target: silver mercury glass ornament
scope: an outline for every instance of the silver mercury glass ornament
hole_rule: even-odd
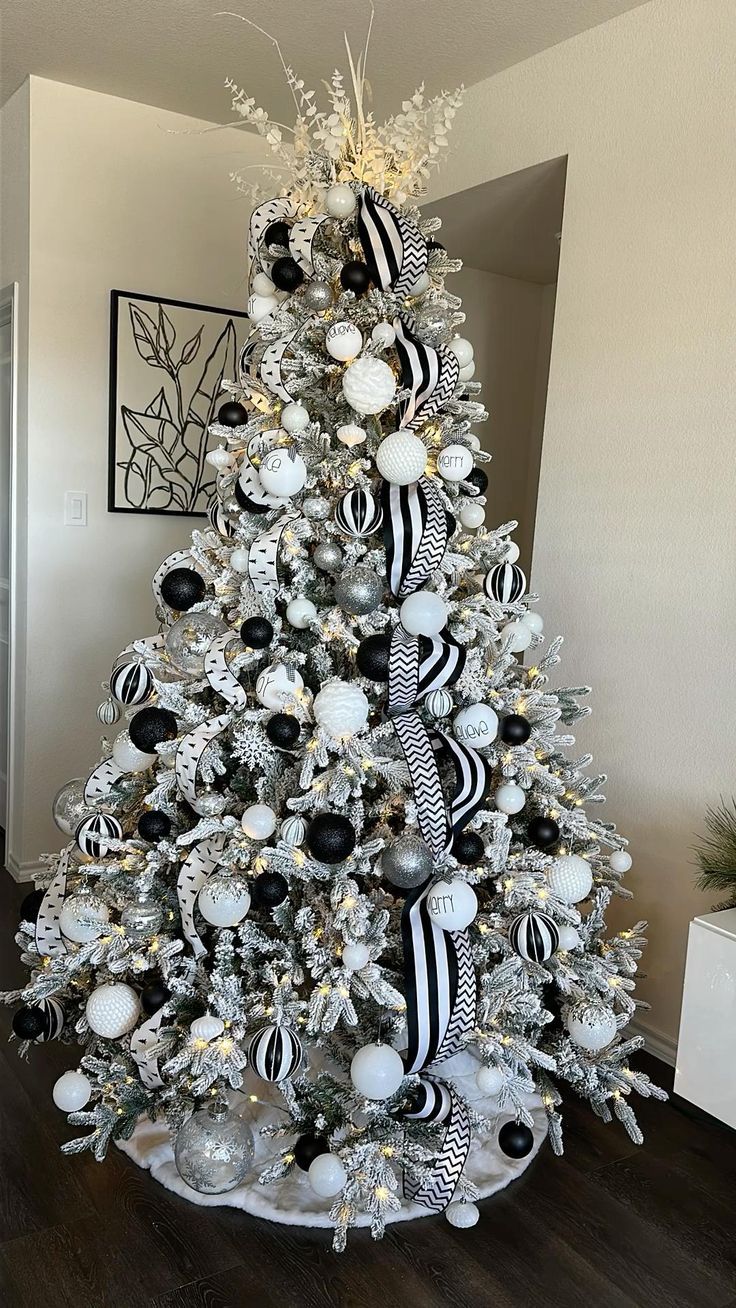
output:
[[[307,496],[302,503],[302,512],[309,518],[315,521],[323,521],[328,518],[330,511],[330,506],[327,500],[318,496]]]
[[[223,1102],[218,1102],[193,1114],[177,1134],[174,1149],[175,1163],[180,1176],[189,1187],[199,1193],[214,1195],[226,1193],[242,1183],[252,1166],[255,1150],[253,1133],[243,1118],[231,1112]]]
[[[323,312],[330,308],[334,299],[333,290],[329,283],[319,279],[313,279],[306,287],[303,294],[303,302],[305,307],[316,313]]]
[[[357,566],[346,570],[336,581],[334,593],[336,603],[348,613],[360,616],[369,614],[377,608],[382,598],[384,586],[382,580],[369,567]]]
[[[395,840],[384,849],[381,859],[381,870],[386,879],[395,886],[404,889],[414,888],[424,883],[432,873],[434,866],[434,860],[430,849],[420,836],[409,833]]]
[[[332,573],[338,571],[343,559],[343,553],[341,547],[329,540],[318,545],[315,550],[313,556],[313,561],[316,567],[323,571]]]
[[[122,911],[120,920],[129,935],[137,939],[153,934],[161,927],[163,920],[163,910],[160,904],[152,899],[142,898],[125,907]]]

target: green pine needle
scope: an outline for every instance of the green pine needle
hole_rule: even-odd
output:
[[[700,838],[695,851],[700,870],[700,876],[697,883],[699,888],[705,891],[725,892],[728,896],[728,901],[720,907],[736,907],[736,800],[721,800],[718,805],[707,809],[705,822],[707,834]]]

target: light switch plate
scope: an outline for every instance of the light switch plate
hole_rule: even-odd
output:
[[[87,493],[66,491],[64,501],[64,526],[78,526],[87,527]]]

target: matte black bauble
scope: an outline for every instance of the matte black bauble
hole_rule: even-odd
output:
[[[365,676],[374,681],[386,682],[389,678],[389,665],[391,641],[391,637],[383,634],[376,634],[364,638],[359,644],[356,655],[356,663],[359,671]]]
[[[141,1006],[148,1015],[152,1015],[160,1009],[171,997],[171,992],[167,986],[161,981],[156,981],[147,985],[142,991],[140,995]]]
[[[217,414],[217,420],[221,425],[234,428],[245,424],[248,420],[248,414],[246,409],[241,403],[231,400],[222,405]]]
[[[152,843],[167,838],[171,831],[171,820],[166,813],[154,809],[142,813],[138,821],[138,832],[142,839]]]
[[[297,262],[289,255],[276,260],[271,268],[270,277],[276,287],[280,290],[286,292],[293,292],[302,284],[305,276],[304,272]]]
[[[164,602],[176,611],[184,612],[203,600],[206,592],[206,585],[202,576],[193,569],[185,568],[175,568],[165,575],[161,584],[161,592]]]
[[[271,511],[271,506],[267,504],[260,504],[248,496],[239,480],[236,480],[233,489],[234,496],[240,508],[248,512],[255,514],[264,514]]]
[[[288,896],[288,884],[286,878],[278,872],[263,872],[257,876],[252,885],[252,895],[255,906],[265,908],[273,908],[279,906]]]
[[[427,241],[427,249],[431,251],[432,250],[438,250],[445,251],[446,247],[440,242],[432,238]]]
[[[329,1152],[329,1144],[325,1136],[309,1133],[299,1136],[293,1150],[295,1162],[300,1169],[304,1171],[308,1170],[315,1158]]]
[[[482,468],[475,466],[465,479],[463,480],[475,489],[471,494],[480,495],[484,494],[488,486],[488,476]]]
[[[262,649],[267,647],[273,639],[274,633],[273,625],[267,618],[260,616],[253,616],[245,620],[241,625],[240,634],[243,643],[253,649]]]
[[[277,220],[268,225],[265,231],[263,241],[267,248],[276,246],[284,248],[289,248],[289,225],[282,220]]]
[[[20,909],[20,920],[35,923],[45,894],[44,889],[35,889],[26,895],[21,904]]]
[[[468,866],[476,865],[484,855],[484,844],[480,835],[474,832],[462,831],[454,837],[451,853],[461,863]]]
[[[553,845],[559,840],[560,832],[558,824],[552,818],[540,816],[529,821],[527,832],[530,840],[541,849],[545,849]]]
[[[502,719],[499,733],[503,742],[512,745],[522,745],[529,739],[531,732],[531,725],[525,717],[519,714],[511,714]]]
[[[534,1144],[533,1134],[529,1127],[522,1123],[506,1122],[500,1129],[498,1137],[499,1147],[507,1157],[518,1159],[525,1157],[531,1152]]]
[[[338,813],[319,813],[309,824],[306,836],[306,842],[311,854],[319,861],[330,864],[340,863],[351,854],[355,846],[356,840],[355,831],[349,819]]]
[[[22,1040],[34,1040],[44,1033],[45,1027],[45,1018],[41,1008],[33,1006],[23,1006],[12,1017],[12,1028],[15,1035]]]
[[[340,274],[340,281],[344,290],[351,291],[356,295],[362,295],[368,290],[371,279],[370,272],[366,264],[357,260],[350,260],[342,268]]]
[[[177,717],[172,711],[157,707],[147,707],[137,712],[131,720],[128,728],[130,739],[135,747],[145,753],[154,754],[157,745],[166,741],[175,739],[177,735]]]
[[[279,748],[286,749],[293,748],[300,735],[300,726],[298,720],[293,714],[281,713],[276,713],[269,720],[266,726],[266,734],[270,742]]]

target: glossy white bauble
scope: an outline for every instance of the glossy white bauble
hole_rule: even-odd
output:
[[[308,1170],[308,1179],[313,1192],[322,1197],[332,1197],[341,1192],[345,1185],[347,1178],[347,1172],[339,1157],[330,1153],[318,1155],[313,1161]]]
[[[388,348],[394,344],[396,339],[396,333],[394,327],[388,322],[383,321],[376,324],[373,329],[371,335],[372,341],[381,348]]]
[[[353,1084],[358,1093],[369,1099],[384,1100],[392,1096],[398,1089],[404,1077],[404,1067],[400,1054],[389,1045],[369,1044],[358,1050],[351,1061],[350,1076]]]
[[[456,357],[461,368],[465,367],[473,361],[474,357],[474,347],[470,341],[461,337],[457,337],[449,342],[448,348]]]
[[[269,452],[262,461],[259,470],[260,481],[267,493],[281,497],[293,496],[304,487],[307,477],[307,469],[304,460],[293,448],[277,448]]]
[[[507,783],[499,786],[495,794],[495,805],[498,810],[508,815],[514,815],[521,811],[525,805],[526,795],[524,790],[516,784]]]
[[[466,366],[461,368],[459,372],[459,380],[463,382],[471,380],[475,374],[476,366],[474,361],[472,361]]]
[[[531,628],[521,621],[515,621],[506,624],[500,631],[500,640],[503,646],[508,642],[511,652],[516,653],[522,652],[528,648],[532,641],[532,633]]]
[[[304,597],[297,597],[287,604],[286,617],[290,625],[296,629],[303,630],[307,628],[317,615],[317,609],[313,602]]]
[[[632,859],[628,852],[624,850],[616,850],[611,853],[608,859],[609,865],[614,872],[619,873],[625,873],[630,870],[632,863]]]
[[[229,562],[233,571],[240,574],[247,574],[249,569],[249,552],[248,548],[238,547],[231,552]]]
[[[463,505],[459,515],[461,525],[468,530],[478,528],[484,523],[486,511],[485,506],[473,501]]]
[[[365,429],[355,424],[350,423],[342,425],[337,428],[336,435],[337,439],[349,449],[365,442],[367,435]]]
[[[465,446],[458,444],[452,444],[441,449],[437,456],[437,470],[444,480],[451,483],[458,483],[467,479],[474,466],[474,460],[471,450]]]
[[[71,895],[63,903],[59,917],[59,926],[63,935],[69,940],[75,943],[87,943],[97,939],[103,934],[105,926],[109,921],[109,910],[106,904],[95,896]]]
[[[482,1065],[476,1074],[476,1083],[481,1093],[494,1097],[498,1095],[504,1083],[504,1076],[502,1071],[498,1067]]]
[[[548,872],[548,884],[550,889],[559,899],[568,904],[574,904],[586,899],[592,889],[593,879],[589,863],[579,855],[569,854],[557,857],[551,865]]]
[[[256,695],[262,705],[267,708],[274,710],[282,708],[287,701],[303,688],[303,679],[297,670],[283,663],[276,663],[264,669],[259,675],[256,682]]]
[[[62,1111],[69,1113],[82,1110],[86,1105],[91,1097],[92,1089],[90,1082],[85,1075],[77,1071],[69,1070],[62,1074],[55,1083],[52,1092],[54,1104]]]
[[[225,1029],[224,1022],[217,1016],[210,1014],[206,1014],[191,1021],[190,1034],[193,1039],[209,1042],[221,1036]]]
[[[199,893],[197,901],[199,910],[205,920],[211,925],[222,928],[228,928],[236,926],[246,917],[250,907],[251,896],[244,882],[237,878],[226,878],[215,875],[206,882]]]
[[[475,749],[481,749],[491,744],[496,737],[498,729],[498,717],[494,710],[488,705],[484,703],[479,703],[462,708],[457,714],[453,722],[453,729],[455,737],[463,744]]]
[[[356,360],[348,366],[343,376],[342,387],[346,402],[357,412],[363,416],[382,412],[393,401],[396,389],[396,379],[390,367],[383,360],[373,357],[363,357]]]
[[[419,437],[407,431],[397,431],[386,436],[379,445],[376,454],[376,465],[381,477],[392,484],[407,485],[417,481],[424,473],[427,460],[427,449]]]
[[[275,294],[264,295],[254,294],[249,297],[247,308],[248,316],[253,323],[257,324],[276,310],[279,302]]]
[[[456,1201],[449,1204],[445,1211],[446,1219],[450,1225],[458,1229],[468,1229],[473,1227],[479,1222],[480,1212],[476,1204],[471,1201]]]
[[[617,1032],[616,1018],[611,1010],[596,1004],[581,1003],[575,1006],[568,1014],[565,1020],[566,1029],[574,1043],[587,1052],[598,1052],[611,1043]]]
[[[334,680],[326,683],[315,697],[313,707],[316,722],[336,741],[343,741],[349,739],[364,726],[367,721],[370,708],[369,702],[363,691],[355,684],[339,680]]]
[[[88,998],[85,1011],[86,1019],[91,1030],[100,1037],[110,1039],[117,1039],[131,1031],[136,1024],[140,1014],[140,1004],[136,991],[126,984],[117,982],[103,985],[95,989]]]
[[[242,816],[241,823],[242,828],[246,835],[255,840],[266,840],[273,834],[276,828],[276,813],[268,804],[256,803],[246,808]]]
[[[465,929],[476,918],[478,908],[477,897],[472,887],[466,882],[456,879],[450,881],[439,881],[432,886],[426,898],[427,911],[433,922],[444,930],[457,931]]]
[[[416,636],[424,635],[429,637],[438,635],[446,625],[448,613],[446,604],[440,596],[431,591],[419,590],[408,596],[401,604],[400,615],[402,625],[407,633]]]
[[[503,557],[503,561],[509,563],[516,563],[520,555],[520,550],[515,541],[509,541]]]
[[[349,971],[359,971],[367,965],[370,959],[370,950],[365,944],[358,942],[352,944],[348,944],[344,946],[342,954],[342,963]]]
[[[120,732],[113,743],[112,752],[113,760],[123,772],[132,773],[144,772],[158,762],[158,753],[145,753],[136,748],[130,738],[128,731]]]
[[[325,207],[328,214],[333,217],[343,219],[350,217],[355,210],[357,203],[355,194],[348,185],[339,183],[330,186],[325,194]]]
[[[578,947],[582,941],[576,928],[570,925],[562,925],[558,927],[559,941],[558,949],[564,951],[570,951]]]
[[[355,324],[349,321],[336,321],[328,328],[325,339],[325,346],[331,357],[338,361],[345,362],[354,359],[359,354],[363,344],[362,334]]]
[[[429,273],[425,269],[411,285],[407,291],[407,295],[414,298],[418,297],[426,293],[430,289],[431,281]]]
[[[274,296],[276,293],[276,287],[267,274],[263,272],[259,272],[254,277],[251,284],[251,291],[259,296]]]
[[[308,410],[301,403],[294,402],[285,404],[280,416],[280,423],[284,430],[291,434],[300,433],[306,429],[310,421]]]
[[[542,633],[544,625],[542,615],[535,611],[527,610],[520,620],[533,634],[538,635]]]

